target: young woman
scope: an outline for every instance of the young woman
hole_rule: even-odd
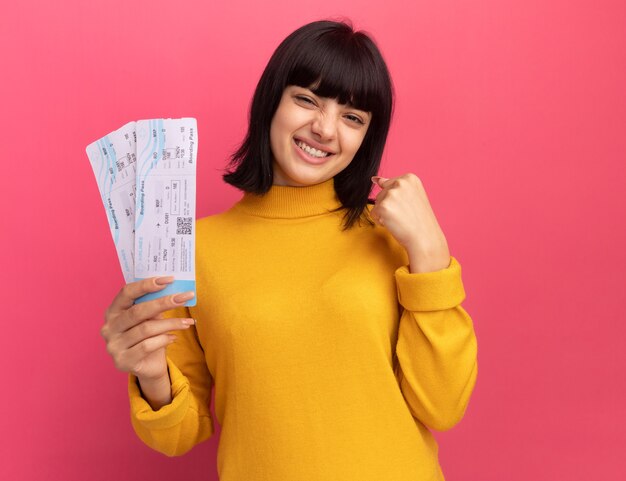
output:
[[[430,430],[448,430],[463,417],[477,377],[477,346],[472,320],[461,305],[465,297],[460,264],[450,253],[419,178],[411,172],[391,178],[376,177],[392,115],[392,82],[380,52],[367,35],[342,22],[318,21],[301,27],[286,38],[271,57],[252,100],[247,137],[232,158],[223,180],[243,190],[243,197],[227,211],[197,221],[197,307],[183,307],[194,293],[174,295],[134,305],[137,297],[164,288],[173,278],[153,278],[125,285],[108,308],[102,334],[118,369],[129,373],[130,418],[137,435],[150,447],[169,456],[182,455],[214,433],[215,425],[210,411],[211,393],[215,387],[215,413],[221,429],[217,468],[221,481],[377,481],[442,480],[437,444]],[[367,199],[375,183],[382,189],[375,199]]]

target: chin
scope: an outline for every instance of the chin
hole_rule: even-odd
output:
[[[283,172],[281,176],[283,183],[290,185],[297,186],[305,186],[317,184],[322,182],[327,179],[327,176],[319,174],[315,172],[303,172],[297,168],[295,172],[289,172],[281,171]]]
[[[288,185],[299,186],[309,186],[317,184],[323,182],[324,179],[321,177],[318,178],[314,177],[303,178],[299,177],[297,178],[291,178],[287,179]]]

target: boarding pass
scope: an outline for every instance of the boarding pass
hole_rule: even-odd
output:
[[[90,144],[86,149],[98,186],[124,278],[127,283],[155,276],[174,276],[175,281],[158,292],[139,297],[137,303],[178,292],[195,291],[195,204],[196,194],[197,124],[194,118],[176,119],[153,119],[131,122]],[[196,306],[196,296],[184,305]]]

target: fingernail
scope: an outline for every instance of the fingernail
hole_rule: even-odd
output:
[[[189,292],[178,294],[173,297],[173,301],[178,304],[183,303],[188,300],[192,299],[194,297],[194,293],[193,291],[189,291]]]
[[[174,281],[174,277],[172,276],[166,276],[162,277],[159,277],[155,279],[155,283],[158,285],[165,285],[173,282]]]
[[[376,183],[381,177],[379,176],[372,176],[371,179],[372,182]]]
[[[183,318],[182,323],[188,326],[195,325],[195,320],[190,318],[188,319],[184,319]]]
[[[177,340],[177,336],[170,334],[168,334],[169,340],[170,343],[175,342]]]

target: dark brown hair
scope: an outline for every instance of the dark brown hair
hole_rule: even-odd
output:
[[[335,176],[334,183],[336,194],[346,212],[344,219],[344,230],[351,227],[361,216],[367,204],[373,204],[373,200],[368,198],[373,186],[370,177],[377,174],[380,164],[393,112],[393,84],[383,57],[373,40],[363,31],[354,31],[350,23],[322,20],[303,25],[285,38],[272,55],[258,83],[250,106],[248,131],[241,145],[231,157],[226,169],[233,168],[223,175],[224,181],[244,191],[262,195],[270,189],[273,183],[272,157],[269,134],[272,119],[279,105],[284,89],[290,85],[310,88],[317,96],[336,99],[341,104],[350,104],[356,108],[372,113],[371,122],[361,145],[350,164]]]

